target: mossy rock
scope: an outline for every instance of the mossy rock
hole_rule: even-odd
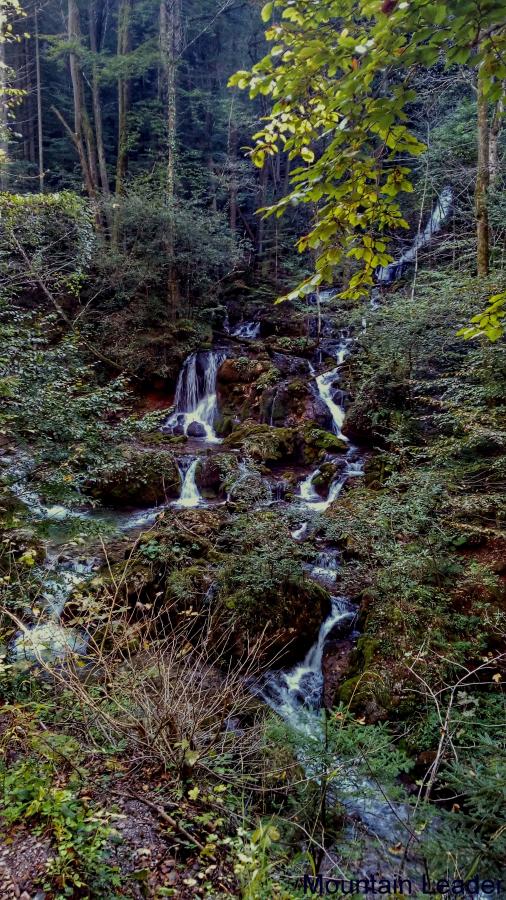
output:
[[[181,479],[175,459],[170,453],[157,450],[147,450],[141,451],[130,448],[125,448],[121,461],[106,469],[88,488],[89,493],[103,503],[117,508],[126,507],[147,507],[162,503],[168,498],[175,498],[179,496],[181,487]]]
[[[228,486],[228,501],[239,509],[246,507],[249,508],[255,504],[269,501],[272,496],[271,488],[266,480],[257,471],[245,471],[239,470],[229,479]]]
[[[251,579],[249,584],[244,571],[240,578],[245,585],[233,593],[219,595],[230,613],[231,623],[231,653],[243,657],[247,647],[257,643],[259,652],[265,661],[276,660],[276,666],[290,665],[300,660],[316,640],[322,622],[329,614],[331,605],[329,593],[324,587],[308,579],[286,578],[281,572],[273,574],[272,583],[259,586],[257,560],[251,558]]]
[[[310,464],[318,460],[323,454],[328,453],[334,454],[345,453],[349,448],[347,441],[331,432],[326,431],[312,424],[304,426],[301,435],[304,444],[303,459],[304,462]]]
[[[224,442],[227,447],[233,449],[240,449],[244,455],[254,460],[265,463],[272,463],[291,458],[296,454],[297,442],[296,430],[289,428],[277,428],[269,425],[247,424],[233,432]]]
[[[237,474],[239,465],[235,454],[229,453],[220,453],[211,455],[202,458],[198,467],[196,474],[196,483],[203,498],[212,499],[225,496],[227,492],[227,487],[230,481]]]

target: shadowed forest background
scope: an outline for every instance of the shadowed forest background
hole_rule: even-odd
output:
[[[386,884],[399,872],[419,894],[422,878],[451,880],[477,894],[483,881],[504,879],[506,772],[504,750],[505,568],[506,18],[501,0],[274,0],[0,0],[0,896],[33,900],[148,898],[290,900],[325,891],[325,879],[355,880],[348,894],[362,896],[373,873]]]

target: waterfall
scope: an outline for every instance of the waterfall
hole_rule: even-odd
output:
[[[173,505],[180,508],[197,508],[201,503],[202,499],[197,486],[195,476],[197,467],[200,459],[196,458],[188,461],[189,463],[185,471],[181,471],[182,483],[181,496]]]
[[[308,475],[306,479],[299,485],[299,497],[304,503],[309,508],[316,512],[325,512],[330,506],[335,501],[350,478],[359,477],[363,475],[363,460],[356,455],[357,451],[355,447],[350,447],[346,456],[346,465],[344,471],[331,483],[327,499],[323,500],[314,488],[314,480],[321,470],[317,469]]]
[[[209,442],[219,442],[213,427],[218,411],[216,388],[218,370],[226,355],[221,352],[209,351],[191,354],[184,363],[178,380],[175,398],[175,411],[164,424],[164,429],[175,434],[187,434],[188,436],[205,438]]]
[[[336,367],[331,370],[316,377],[316,382],[320,398],[327,407],[332,417],[333,429],[334,433],[343,440],[348,440],[342,433],[342,429],[345,417],[345,413],[342,394],[339,397],[340,403],[336,401],[336,392],[333,387],[334,384],[339,375],[340,369],[349,351],[352,340],[346,333],[342,333],[336,356]]]
[[[262,682],[254,688],[255,692],[286,721],[297,729],[301,729],[301,722],[306,720],[307,709],[316,710],[321,706],[323,687],[322,663],[326,639],[338,623],[349,623],[350,628],[355,616],[355,610],[349,601],[341,597],[333,597],[331,601],[332,605],[330,614],[322,624],[316,642],[309,650],[302,662],[289,670],[267,673]]]
[[[327,550],[319,553],[316,562],[311,571],[311,576],[313,579],[321,582],[328,586],[330,586],[336,582],[339,562],[337,550],[331,551]]]
[[[423,231],[419,232],[409,249],[400,256],[400,258],[379,269],[376,274],[377,282],[381,285],[389,285],[401,277],[408,266],[415,261],[419,250],[428,245],[434,236],[439,233],[447,220],[451,210],[453,197],[451,187],[445,187],[442,191]]]
[[[39,621],[35,624],[25,626],[14,638],[9,649],[10,656],[17,661],[27,660],[34,661],[50,661],[64,657],[71,653],[82,655],[86,652],[87,638],[79,629],[64,627],[60,622],[61,616],[67,602],[75,589],[90,578],[96,563],[96,559],[58,561],[58,554],[52,554],[38,573],[41,583],[39,595],[44,608]]]
[[[258,338],[260,331],[260,322],[243,322],[235,327],[232,333],[232,336],[239,337],[245,339],[250,339],[252,340]]]

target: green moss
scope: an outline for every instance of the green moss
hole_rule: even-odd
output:
[[[263,462],[275,462],[293,457],[296,446],[296,433],[294,429],[288,428],[278,428],[267,425],[247,424],[234,431],[225,441],[226,447],[241,449],[244,455],[248,456],[255,460]]]
[[[92,495],[105,503],[116,507],[141,506],[151,506],[164,501],[168,497],[178,497],[180,492],[181,482],[178,467],[171,453],[155,450],[138,451],[126,447],[121,461],[103,470],[87,488]]]

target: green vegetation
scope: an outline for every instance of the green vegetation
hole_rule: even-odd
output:
[[[275,0],[260,7],[237,0],[30,0],[0,0],[0,768],[0,896],[87,900],[302,900],[304,874],[350,879],[374,870],[408,877],[504,879],[506,774],[505,717],[506,554],[505,161],[505,17],[500,0]]]

